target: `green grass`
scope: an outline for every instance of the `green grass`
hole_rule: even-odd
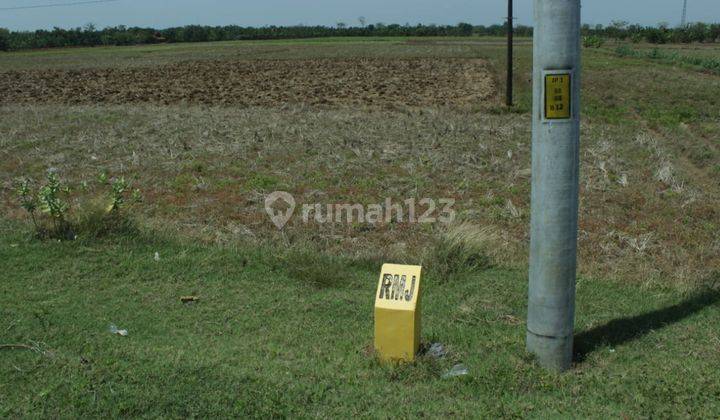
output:
[[[669,48],[635,49],[626,45],[621,45],[615,51],[618,56],[623,57],[636,57],[654,60],[667,64],[684,65],[720,74],[720,49],[709,50],[691,51],[668,49]]]
[[[647,289],[584,278],[578,283],[577,364],[573,371],[562,375],[543,373],[524,351],[526,273],[493,268],[448,279],[426,278],[423,294],[423,342],[442,342],[451,352],[444,360],[422,358],[411,366],[382,366],[367,352],[372,340],[372,303],[380,264],[326,264],[328,283],[319,284],[300,275],[304,259],[284,257],[249,246],[227,248],[161,239],[125,238],[96,242],[39,242],[26,240],[16,225],[5,225],[0,245],[5,276],[0,314],[0,344],[25,344],[32,348],[0,349],[0,417],[192,416],[393,417],[501,416],[660,417],[716,417],[720,411],[719,305],[717,292],[686,296],[666,289]],[[467,377],[444,379],[440,375],[461,361],[471,371]],[[127,338],[110,334],[110,323],[129,330]],[[199,295],[200,301],[190,306],[179,301],[180,295]],[[315,271],[324,263],[313,257],[306,263]]]

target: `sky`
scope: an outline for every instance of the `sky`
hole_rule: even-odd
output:
[[[0,26],[15,30],[50,29],[55,26],[66,28],[82,26],[90,22],[99,27],[122,25],[161,28],[191,24],[212,25],[236,24],[243,26],[284,25],[333,25],[339,22],[357,26],[359,17],[365,17],[367,23],[454,24],[461,22],[487,25],[500,22],[506,14],[507,1],[502,0],[246,0],[117,0],[100,3],[9,10],[11,8],[80,2],[84,0],[0,0]],[[679,24],[682,10],[682,0],[584,0],[583,5],[583,22],[591,24],[607,24],[615,20],[651,25],[666,22],[673,26]],[[720,22],[720,0],[689,0],[688,21]],[[532,25],[532,0],[514,0],[518,24]]]

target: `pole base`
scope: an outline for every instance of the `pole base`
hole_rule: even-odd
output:
[[[540,366],[546,369],[558,372],[563,372],[571,368],[572,364],[573,350],[573,336],[561,337],[551,337],[539,335],[527,330],[527,339],[526,344],[528,352],[534,354]]]

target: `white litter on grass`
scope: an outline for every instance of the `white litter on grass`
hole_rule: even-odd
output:
[[[518,218],[522,216],[522,214],[521,210],[516,207],[509,198],[506,202],[506,206],[505,207],[511,217],[516,218]]]
[[[618,180],[618,182],[621,186],[626,187],[630,184],[629,183],[628,178],[626,174],[622,174]]]
[[[444,344],[439,343],[435,342],[437,343],[432,343],[428,350],[427,351],[427,355],[431,357],[439,358],[443,358],[447,353],[443,345]]]
[[[159,252],[155,252],[154,255],[154,260],[156,261],[160,261],[160,257]]]
[[[118,329],[117,325],[111,324],[109,328],[110,333],[117,335],[124,336],[128,336],[128,331],[125,329]]]
[[[455,364],[449,371],[442,375],[442,378],[448,378],[468,375],[469,371],[467,367],[463,364]]]

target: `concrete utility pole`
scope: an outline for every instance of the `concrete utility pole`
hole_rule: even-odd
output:
[[[513,0],[508,0],[507,35],[507,72],[506,105],[510,108],[513,104],[513,34]]]
[[[580,0],[534,0],[534,38],[532,170],[530,268],[529,273],[529,299],[527,329],[527,350],[536,355],[539,364],[550,370],[563,371],[572,365],[577,245],[579,170],[580,62]]]

